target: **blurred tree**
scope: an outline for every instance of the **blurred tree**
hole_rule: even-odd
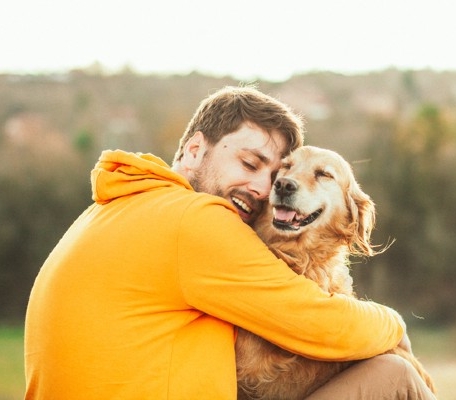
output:
[[[414,74],[415,75],[414,71],[410,70],[407,70],[402,73],[402,82],[407,95],[409,96],[412,101],[418,99],[419,95],[419,89],[416,82],[415,78]]]
[[[74,144],[77,150],[78,150],[82,153],[87,153],[91,151],[93,149],[94,143],[93,135],[89,130],[85,129],[82,129],[78,131],[74,140]]]
[[[27,143],[21,146],[11,143],[2,143],[0,154],[2,165],[0,172],[0,296],[0,319],[18,320],[23,318],[30,290],[36,275],[44,260],[65,231],[81,211],[88,205],[90,201],[88,171],[82,168],[78,154],[59,149],[55,153],[50,143],[44,140],[41,146],[36,144],[31,148]]]
[[[453,174],[456,169],[456,138],[451,133],[451,125],[436,106],[427,104],[421,107],[413,120],[409,122],[389,121],[376,121],[370,150],[371,161],[364,173],[363,181],[371,183],[365,186],[378,205],[378,232],[375,236],[376,240],[385,243],[392,237],[397,241],[384,253],[372,260],[372,269],[356,269],[355,273],[360,278],[362,291],[380,301],[384,301],[395,306],[409,318],[413,315],[423,316],[429,323],[454,321],[456,282],[456,271],[452,265],[456,252],[455,247],[456,231],[454,201],[456,197],[456,181]]]

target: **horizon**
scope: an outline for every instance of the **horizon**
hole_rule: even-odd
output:
[[[344,76],[348,77],[353,76],[366,76],[372,74],[381,74],[389,71],[408,72],[429,72],[438,74],[443,73],[456,73],[456,68],[448,69],[439,69],[430,67],[416,68],[401,68],[393,66],[369,70],[359,71],[315,70],[302,71],[293,74],[282,79],[269,79],[265,77],[252,76],[247,78],[229,73],[220,73],[208,71],[193,70],[189,71],[138,71],[128,65],[126,65],[118,69],[110,69],[97,61],[89,65],[58,70],[10,71],[0,71],[0,76],[40,77],[52,77],[65,76],[75,72],[82,72],[89,75],[112,76],[118,76],[126,73],[130,73],[138,77],[145,76],[168,77],[179,76],[184,77],[193,74],[219,79],[226,78],[239,81],[244,83],[248,82],[252,83],[258,81],[277,83],[285,82],[294,77],[318,74],[331,74]]]

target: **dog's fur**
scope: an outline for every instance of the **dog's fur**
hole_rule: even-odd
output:
[[[350,165],[338,154],[332,151],[304,145],[285,159],[276,179],[270,197],[270,205],[256,223],[255,230],[276,255],[284,260],[295,272],[313,280],[325,291],[355,296],[348,264],[350,255],[371,256],[377,253],[370,242],[370,235],[375,223],[375,211],[374,204],[368,195],[363,192],[355,179]],[[290,353],[240,328],[236,344],[236,356],[238,379],[238,399],[303,399],[338,373],[350,366],[354,362],[328,362],[311,360]],[[405,358],[413,364],[431,389],[435,391],[432,380],[415,357],[401,348],[395,348],[392,352]]]

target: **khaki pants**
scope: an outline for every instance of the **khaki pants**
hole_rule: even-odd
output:
[[[406,361],[397,355],[385,354],[358,363],[344,371],[335,377],[325,385],[306,398],[308,400],[377,400],[381,399],[390,400],[409,400],[436,399],[412,366]]]

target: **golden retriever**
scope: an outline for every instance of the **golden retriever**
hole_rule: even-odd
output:
[[[270,206],[257,221],[255,228],[258,234],[278,257],[282,258],[295,272],[313,280],[325,291],[355,296],[348,265],[350,255],[370,256],[377,254],[370,242],[370,235],[375,223],[375,211],[374,204],[370,197],[362,191],[355,179],[350,165],[338,154],[332,151],[311,146],[302,146],[284,160],[270,194]],[[354,362],[328,362],[311,360],[288,352],[240,328],[236,344],[236,358],[238,378],[238,399],[303,399],[325,383],[336,374],[350,366]],[[419,372],[431,389],[435,391],[432,380],[413,355],[400,348],[391,351],[409,360]]]

